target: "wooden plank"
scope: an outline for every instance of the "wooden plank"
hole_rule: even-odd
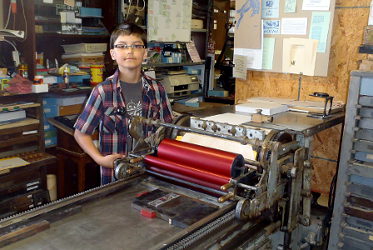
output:
[[[17,241],[31,236],[50,228],[50,223],[45,220],[41,220],[43,221],[36,222],[30,225],[27,225],[16,229],[2,235],[0,235],[0,247],[2,247],[10,244]]]
[[[21,127],[31,125],[38,124],[41,122],[38,119],[28,118],[25,119],[17,122],[12,122],[7,124],[1,125],[0,126],[0,130],[11,129],[11,128],[14,129],[16,127]]]
[[[370,6],[370,0],[340,0],[336,2],[336,6],[330,56],[329,72],[328,77],[313,77],[303,76],[300,100],[312,100],[308,95],[316,91],[321,92],[326,92],[335,97],[334,100],[346,102],[347,98],[349,82],[349,73],[353,70],[358,70],[358,61],[367,58],[367,54],[358,54],[358,47],[361,45],[364,29],[367,24],[369,13],[369,8],[353,8],[359,6]],[[236,79],[235,101],[244,100],[250,97],[261,96],[292,98],[297,98],[299,75],[263,72],[255,71],[249,71],[247,80]],[[340,6],[350,8],[337,8]]]
[[[28,143],[29,142],[36,141],[36,143],[39,139],[39,135],[38,134],[34,134],[32,135],[21,135],[20,137],[16,137],[9,139],[5,140],[4,139],[0,145],[0,148],[8,147],[9,145],[24,144]]]
[[[59,111],[59,115],[62,116],[78,114],[80,114],[83,108],[83,104],[74,104],[76,105],[60,106]]]
[[[25,109],[27,108],[38,107],[42,105],[39,103],[27,103],[21,104],[23,103],[17,104],[1,104],[0,102],[0,110],[2,111],[6,110],[7,111],[11,111],[21,109]]]

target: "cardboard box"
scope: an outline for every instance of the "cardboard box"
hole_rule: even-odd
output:
[[[48,84],[44,83],[42,84],[33,84],[32,87],[32,92],[35,93],[41,93],[48,92]]]

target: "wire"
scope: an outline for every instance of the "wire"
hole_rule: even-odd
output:
[[[18,52],[18,51],[15,45],[10,41],[3,39],[4,40],[0,40],[1,41],[3,41],[9,44],[13,47],[16,52]]]
[[[28,25],[25,13],[24,0],[21,0],[22,10],[23,15],[25,24],[24,38],[23,40],[24,42],[27,38],[27,33]]]
[[[7,21],[4,27],[4,29],[7,29],[7,27],[9,24],[11,9],[11,5],[9,4],[8,14],[7,17]]]
[[[143,6],[140,10],[139,5],[139,0],[137,0],[137,5],[136,10],[139,12],[143,11],[145,8],[146,4],[145,0],[142,0],[143,4]]]
[[[139,12],[143,11],[145,9],[146,5],[146,4],[145,0],[140,0],[142,1],[142,5],[143,5],[141,9],[139,6],[139,0],[136,0],[136,11]],[[128,17],[129,16],[132,3],[132,0],[128,0],[128,6],[127,13],[124,18],[126,20]]]
[[[127,13],[125,16],[125,20],[127,20],[130,10],[132,2],[132,0],[128,0]]]

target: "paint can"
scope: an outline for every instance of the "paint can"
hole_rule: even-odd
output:
[[[100,64],[96,64],[98,65],[92,65],[90,66],[91,76],[91,85],[96,85],[101,82],[103,81],[103,77],[104,65]]]

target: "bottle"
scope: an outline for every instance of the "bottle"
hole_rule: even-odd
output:
[[[69,87],[69,74],[68,69],[69,68],[65,67],[63,72],[63,76],[64,84],[67,86],[65,87]]]

